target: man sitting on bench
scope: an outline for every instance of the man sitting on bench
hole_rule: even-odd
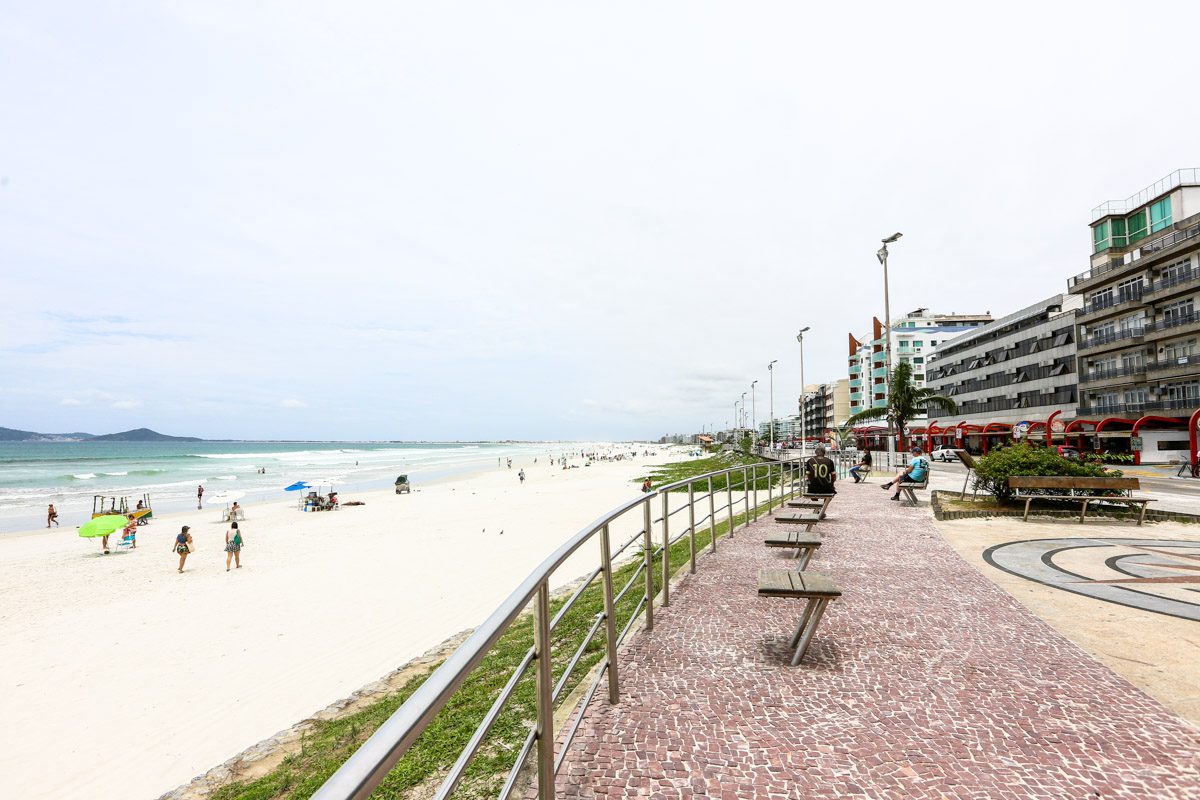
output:
[[[927,482],[929,470],[929,462],[920,446],[913,446],[911,450],[912,458],[908,467],[891,481],[882,484],[882,488],[887,489],[897,484],[896,492],[889,498],[894,501],[900,501],[900,490],[898,484],[905,483],[914,483],[923,484]]]
[[[806,483],[806,495],[828,495],[835,494],[834,482],[836,478],[836,464],[825,455],[826,451],[824,445],[818,445],[815,449],[815,455],[805,463]]]

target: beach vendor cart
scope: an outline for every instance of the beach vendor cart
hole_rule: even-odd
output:
[[[93,496],[93,509],[91,517],[93,519],[109,515],[120,515],[133,518],[140,525],[147,524],[153,515],[149,494],[143,494],[137,501],[134,507],[130,508],[130,498],[121,496],[105,496],[99,495]]]
[[[395,493],[398,495],[404,493],[411,493],[411,486],[406,475],[400,475],[395,482]]]

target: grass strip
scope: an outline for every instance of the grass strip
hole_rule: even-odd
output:
[[[533,643],[533,617],[527,613],[509,628],[372,795],[383,800],[397,800],[446,774]],[[311,797],[336,769],[432,674],[439,664],[410,680],[400,690],[342,718],[318,722],[302,739],[300,752],[290,755],[270,773],[250,781],[233,783],[215,792],[213,800],[298,800]],[[534,668],[529,669],[466,772],[454,797],[483,798],[496,797],[536,717]],[[552,635],[552,664],[556,683],[603,608],[603,587],[599,577],[566,613]],[[604,628],[588,645],[561,696],[565,699],[605,656]],[[616,626],[619,635],[645,592],[633,588],[615,608]],[[666,552],[671,575],[686,566],[690,557],[690,539],[685,536]],[[640,556],[614,569],[614,594],[630,580],[644,557]],[[698,554],[712,541],[708,523],[697,521],[696,550]],[[652,570],[655,594],[662,589],[662,552],[656,547]],[[719,512],[725,519],[714,526],[718,540],[729,533],[729,519]],[[566,601],[566,596],[552,600],[552,614],[556,614]],[[746,511],[733,516],[734,528],[746,521]],[[770,511],[768,503],[759,503],[759,514]],[[644,585],[644,576],[638,576],[638,586]],[[772,504],[781,502],[777,493]]]

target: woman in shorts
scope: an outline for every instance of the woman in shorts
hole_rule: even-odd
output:
[[[231,528],[226,532],[225,541],[226,539],[225,549],[227,556],[227,571],[230,571],[230,567],[231,561],[236,562],[236,567],[240,569],[240,551],[243,541],[239,527],[238,522],[235,521],[231,523]]]
[[[182,526],[181,533],[177,535],[173,547],[173,551],[179,555],[178,573],[183,572],[186,559],[192,549],[193,539],[189,531],[189,526]]]

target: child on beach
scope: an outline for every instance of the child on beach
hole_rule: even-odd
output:
[[[122,544],[128,546],[132,549],[136,549],[136,531],[138,523],[135,519],[133,515],[128,515],[128,522],[123,531]]]
[[[231,528],[226,533],[226,541],[225,550],[227,554],[227,572],[230,571],[230,565],[231,561],[236,561],[236,567],[240,569],[240,550],[243,544],[243,540],[238,523],[235,521],[231,523]]]

